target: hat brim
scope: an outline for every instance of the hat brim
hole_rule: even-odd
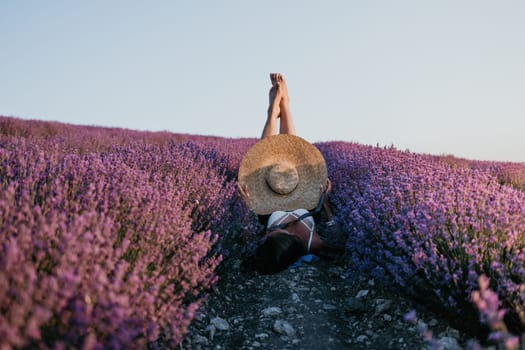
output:
[[[318,149],[307,141],[297,136],[282,134],[264,138],[249,149],[241,162],[238,177],[238,181],[241,186],[246,186],[250,197],[249,207],[255,214],[266,215],[278,210],[294,210],[300,208],[311,210],[317,206],[323,188],[327,181],[327,173],[326,162]],[[296,169],[298,176],[298,184],[292,192],[284,195],[273,191],[266,181],[269,171],[276,165],[284,162],[292,165]]]

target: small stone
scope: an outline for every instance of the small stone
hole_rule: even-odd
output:
[[[200,335],[195,335],[193,338],[193,343],[196,344],[208,345],[209,341],[208,342],[208,338],[205,337]]]
[[[384,314],[383,317],[384,320],[388,322],[392,321],[392,316],[388,314]]]
[[[431,319],[428,323],[429,326],[434,327],[438,325],[438,321],[435,319]]]
[[[269,307],[262,310],[262,315],[268,317],[270,317],[278,315],[282,313],[282,312],[281,308],[277,307]]]
[[[361,335],[357,337],[356,340],[358,342],[362,343],[367,341],[368,339],[369,338],[365,335]]]
[[[449,327],[447,327],[446,332],[447,335],[454,338],[459,339],[460,337],[460,332],[456,329]]]
[[[428,330],[428,327],[426,323],[422,320],[418,320],[416,325],[417,331],[421,333]]]
[[[229,330],[230,327],[228,322],[224,319],[219,317],[214,317],[210,322],[210,324],[214,326],[217,330],[225,331]]]
[[[233,263],[233,267],[235,270],[239,270],[241,267],[241,260],[237,260]]]
[[[255,335],[255,338],[261,339],[265,339],[269,337],[270,336],[266,333],[259,333]]]
[[[359,299],[358,298],[350,297],[352,298],[348,298],[346,302],[345,309],[348,313],[353,314],[359,314],[364,313],[368,311],[368,309],[364,303]]]
[[[257,341],[254,341],[251,345],[254,347],[260,347],[261,345],[261,343]]]
[[[393,300],[383,299],[377,299],[376,302],[375,312],[379,314],[383,313],[391,308],[393,302],[391,301]]]
[[[331,304],[323,304],[323,309],[327,311],[333,310],[337,309],[337,307]]]
[[[367,280],[369,281],[367,282],[369,286],[373,287],[374,285],[375,287],[375,283],[374,279],[369,279],[371,280]]]
[[[369,292],[369,290],[360,290],[359,292],[358,290],[358,294],[357,292],[356,298],[363,298],[367,296]]]
[[[274,322],[273,329],[274,331],[280,334],[286,335],[292,337],[290,336],[294,336],[296,332],[294,328],[287,321],[283,320],[277,320]]]
[[[300,298],[297,293],[292,293],[292,301],[296,303],[300,302]]]
[[[445,350],[460,350],[462,349],[455,338],[449,337],[444,337],[440,339],[439,338],[438,342],[440,345],[440,347],[438,348]]]
[[[295,316],[299,316],[298,311],[295,307],[291,306],[286,308],[286,312],[289,314],[298,314]]]

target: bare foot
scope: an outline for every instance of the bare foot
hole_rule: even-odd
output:
[[[274,73],[270,73],[270,77],[272,84],[272,86],[269,91],[269,109],[273,110],[272,114],[277,116],[279,119],[280,109],[280,105],[282,101],[283,95],[283,90],[281,85],[280,78],[279,79],[280,74]]]
[[[280,103],[280,107],[283,108],[284,108],[284,106],[289,104],[289,100],[288,90],[286,82],[284,78],[281,74],[278,74],[278,81],[282,91],[281,95],[282,95]]]
[[[270,81],[271,79],[272,86],[276,86],[277,85],[279,73],[270,73]]]
[[[271,104],[273,100],[272,95],[272,89],[278,87],[279,85],[281,92],[281,99],[279,103],[280,108],[284,108],[284,106],[289,104],[289,98],[287,85],[285,80],[282,74],[278,73],[270,73],[270,77],[272,85],[272,88],[270,91],[270,104]]]

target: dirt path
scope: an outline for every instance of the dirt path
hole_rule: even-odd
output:
[[[404,322],[403,317],[413,306],[398,293],[371,280],[345,275],[343,267],[323,261],[287,270],[276,275],[262,276],[250,273],[241,273],[235,268],[233,273],[223,278],[200,311],[183,343],[180,349],[425,349],[426,346],[415,325]],[[443,321],[428,313],[419,313],[420,318],[434,334],[434,338],[442,344],[442,349],[460,349],[461,337],[459,332],[446,326]]]

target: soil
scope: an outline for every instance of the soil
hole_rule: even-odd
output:
[[[179,349],[427,349],[428,345],[423,338],[421,329],[431,332],[438,349],[463,349],[466,337],[429,310],[418,309],[418,323],[410,323],[404,320],[405,314],[417,307],[399,291],[369,278],[349,275],[343,261],[320,261],[284,271],[275,275],[263,275],[241,272],[239,260],[235,260],[200,309]]]

